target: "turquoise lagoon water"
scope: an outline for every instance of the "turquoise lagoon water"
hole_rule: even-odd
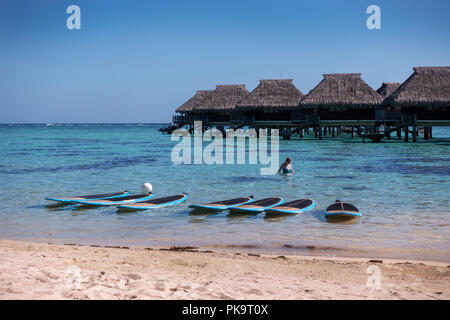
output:
[[[280,142],[280,161],[289,155],[297,172],[290,176],[260,176],[260,165],[174,165],[170,159],[171,150],[177,142],[172,142],[169,135],[163,135],[156,130],[162,125],[103,125],[0,125],[0,238],[17,239],[63,243],[127,245],[183,245],[248,248],[269,252],[425,259],[450,261],[450,206],[449,202],[450,178],[450,128],[434,128],[434,139],[413,144],[394,140],[377,144],[366,142],[343,135],[318,141],[312,137]],[[44,198],[48,196],[67,196],[127,190],[138,193],[143,182],[152,182],[156,197],[185,192],[191,196],[184,204],[144,212],[120,213],[114,208],[101,208],[84,210],[74,207],[52,207]],[[250,195],[258,198],[281,195],[288,201],[308,196],[317,201],[316,208],[309,212],[292,216],[269,218],[264,215],[234,217],[225,212],[215,214],[195,215],[188,208],[189,204]],[[355,204],[364,213],[356,223],[330,223],[325,221],[323,210],[336,199],[345,200]]]

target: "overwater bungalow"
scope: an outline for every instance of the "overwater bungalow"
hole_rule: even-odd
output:
[[[194,115],[200,115],[200,119],[206,124],[206,123],[210,126],[222,127],[230,124],[233,116],[236,104],[243,99],[249,94],[245,84],[233,84],[229,85],[217,85],[215,89],[202,100],[201,103],[196,104],[193,108]]]
[[[211,95],[214,90],[198,90],[193,97],[192,97],[174,111],[182,115],[175,115],[173,118],[173,122],[178,124],[180,126],[187,124],[191,124],[195,119],[194,112],[194,108],[202,103],[207,97]]]
[[[367,84],[361,77],[361,73],[350,73],[348,74],[324,74],[322,81],[303,98],[300,102],[300,107],[303,112],[317,115],[321,124],[327,126],[348,125],[352,124],[357,125],[361,125],[372,124],[375,118],[375,107],[381,105],[382,97]]]
[[[299,117],[299,109],[298,105],[300,100],[304,95],[294,86],[291,79],[268,79],[261,80],[258,86],[236,105],[235,111],[242,114],[243,120],[243,124],[259,127],[271,127],[288,126],[292,125],[292,120]]]
[[[410,132],[416,141],[418,127],[424,127],[425,140],[431,138],[433,126],[450,126],[450,67],[415,67],[412,75],[403,83],[384,82],[378,90],[373,90],[361,77],[359,73],[324,74],[320,83],[305,96],[293,84],[291,79],[273,79],[261,80],[258,86],[249,94],[244,85],[218,85],[215,90],[200,90],[175,111],[182,114],[174,117],[174,124],[161,131],[168,132],[185,125],[192,127],[194,120],[202,120],[204,128],[214,126],[220,128],[228,126],[235,127],[249,126],[255,128],[279,128],[284,138],[289,138],[292,133],[299,133],[301,138],[312,127],[319,138],[328,133],[334,135],[336,128],[338,134],[342,131],[350,133],[354,136],[355,130],[363,138],[367,137],[375,141],[380,141],[383,136],[389,138],[391,133],[396,131],[400,139],[403,130],[406,142]]]
[[[396,124],[403,126],[405,132],[409,132],[408,127],[412,126],[413,141],[416,139],[417,131],[417,126],[424,126],[425,130],[424,135],[426,140],[431,138],[431,126],[446,126],[450,125],[450,67],[414,67],[414,73],[390,95],[383,101],[386,111],[394,109],[394,113],[400,114],[401,118],[401,123]],[[389,120],[386,113],[385,121]],[[407,133],[404,140],[408,139]]]

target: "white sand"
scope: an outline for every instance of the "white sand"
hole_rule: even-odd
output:
[[[234,252],[193,252],[138,248],[127,249],[32,243],[18,241],[0,240],[0,299],[450,299],[450,266],[444,263],[394,261],[370,262],[366,259],[312,257],[287,256],[281,257],[268,255],[256,256]],[[371,265],[377,266],[380,271],[380,289],[368,289],[366,269]]]

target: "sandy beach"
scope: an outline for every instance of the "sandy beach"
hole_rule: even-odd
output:
[[[355,258],[262,255],[235,251],[215,251],[199,248],[184,248],[106,247],[36,243],[6,240],[0,240],[0,299],[450,299],[450,264],[437,262],[387,260],[375,260]],[[372,289],[367,286],[368,279],[378,268],[380,276],[379,289],[376,281],[370,281]]]

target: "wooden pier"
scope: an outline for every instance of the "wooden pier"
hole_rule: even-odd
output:
[[[319,140],[329,136],[333,137],[345,133],[378,142],[388,139],[394,134],[397,138],[416,142],[420,133],[426,141],[432,138],[432,128],[439,126],[450,126],[450,67],[415,67],[412,75],[403,83],[384,83],[376,92],[361,78],[361,74],[325,74],[321,82],[305,96],[293,84],[291,79],[276,79],[260,80],[260,84],[252,91],[248,92],[244,85],[218,85],[215,90],[200,90],[191,98],[178,108],[171,124],[160,131],[170,133],[177,128],[186,127],[192,131],[194,121],[202,121],[203,129],[214,127],[219,129],[248,127],[257,129],[264,128],[278,128],[283,139],[290,139],[293,134],[302,138],[310,132]]]

